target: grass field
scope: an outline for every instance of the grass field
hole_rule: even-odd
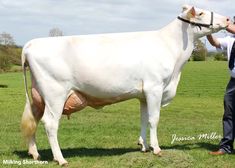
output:
[[[61,120],[59,132],[59,140],[64,156],[69,161],[69,167],[92,168],[127,168],[132,167],[139,168],[162,167],[177,167],[181,168],[186,167],[216,167],[231,168],[235,166],[235,155],[230,155],[215,157],[208,155],[208,151],[217,149],[219,141],[219,136],[222,136],[222,125],[221,121],[223,113],[223,96],[226,85],[229,78],[226,66],[226,62],[189,62],[184,68],[180,83],[178,88],[177,95],[169,106],[162,108],[160,121],[158,129],[158,137],[163,156],[158,158],[151,153],[140,153],[137,144],[137,140],[139,136],[140,125],[139,104],[137,100],[132,100],[108,106],[100,110],[96,110],[88,108],[78,113],[72,114],[70,121],[64,116]],[[34,164],[29,164],[23,165],[24,161],[33,161],[27,155],[27,148],[22,140],[19,127],[25,99],[24,87],[21,73],[6,73],[0,75],[0,84],[9,86],[6,88],[0,88],[0,167],[57,167],[57,164],[53,162],[53,158],[42,123],[40,123],[37,134],[37,141],[39,152],[43,161],[48,161],[49,163],[44,165]],[[3,164],[3,160],[8,160],[19,161],[22,165],[9,165]],[[174,135],[179,138],[172,143]],[[203,134],[208,136],[199,138]]]

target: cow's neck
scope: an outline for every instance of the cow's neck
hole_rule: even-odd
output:
[[[194,38],[195,38],[192,27],[188,24],[181,21],[177,19],[176,19],[168,25],[159,31],[162,31],[161,35],[162,34],[167,34],[167,37],[163,37],[163,39],[167,40],[168,42],[170,41],[169,47],[172,53],[172,57],[175,57],[175,61],[174,73],[173,78],[178,78],[179,73],[180,75],[181,70],[186,62],[187,62],[191,55],[194,47]],[[170,40],[168,39],[166,38],[170,38]]]
[[[169,44],[170,50],[175,54],[173,55],[179,59],[188,60],[190,56],[193,49],[193,44],[195,36],[194,35],[192,27],[188,24],[179,20],[180,19],[176,19],[168,25],[161,29],[161,31],[165,33],[160,33],[168,36],[162,38],[168,41]],[[169,39],[170,37],[170,41]]]

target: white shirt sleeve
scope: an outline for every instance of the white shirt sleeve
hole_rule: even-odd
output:
[[[229,38],[231,37],[228,36],[224,38],[220,38],[216,39],[218,40],[220,44],[220,48],[218,49],[227,50],[227,48],[229,44]]]

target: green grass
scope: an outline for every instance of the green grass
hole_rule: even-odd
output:
[[[176,96],[171,104],[161,110],[161,116],[158,131],[158,137],[163,156],[158,158],[151,153],[141,153],[137,145],[137,141],[139,134],[140,125],[139,104],[137,100],[132,100],[108,106],[100,110],[95,110],[91,108],[87,108],[80,112],[72,114],[70,121],[65,116],[61,118],[59,133],[59,141],[64,157],[69,161],[69,167],[94,168],[127,168],[131,167],[138,168],[163,167],[175,168],[176,167],[225,167],[230,168],[234,167],[235,161],[235,155],[230,155],[215,157],[209,155],[208,151],[217,149],[219,141],[219,139],[198,139],[199,134],[210,134],[214,132],[218,135],[222,135],[223,95],[229,77],[226,65],[226,62],[212,62],[189,62],[184,68]],[[1,160],[15,160],[20,161],[27,160],[32,161],[27,155],[27,148],[22,140],[19,127],[25,99],[22,75],[21,73],[6,73],[0,75],[0,85],[7,85],[7,88],[0,88],[0,167],[19,167],[16,165],[3,165]],[[43,161],[49,161],[49,165],[24,165],[24,167],[57,167],[56,163],[52,162],[53,158],[42,123],[40,123],[37,134],[37,145]],[[179,137],[195,137],[195,140],[185,141],[176,141],[171,145],[173,133]]]

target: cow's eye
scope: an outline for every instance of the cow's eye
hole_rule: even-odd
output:
[[[205,13],[202,12],[198,14],[200,15],[198,16],[201,16]]]

